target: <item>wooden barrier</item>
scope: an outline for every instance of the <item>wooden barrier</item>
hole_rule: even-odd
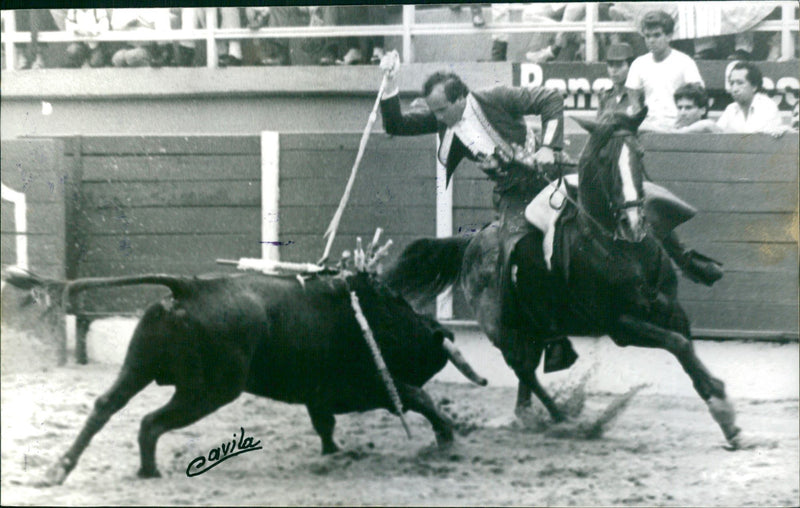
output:
[[[66,139],[62,161],[71,181],[79,185],[78,199],[68,201],[72,217],[68,247],[45,247],[39,255],[52,260],[68,259],[69,278],[158,272],[190,274],[231,271],[214,263],[217,258],[261,257],[264,242],[277,242],[282,261],[315,262],[325,249],[323,235],[339,201],[357,150],[360,134],[289,133],[278,135],[277,154],[262,154],[260,136],[97,136]],[[791,133],[778,140],[759,135],[643,135],[649,176],[699,208],[698,216],[678,229],[686,245],[724,262],[726,276],[711,289],[681,279],[681,298],[700,337],[797,337],[798,273],[798,137]],[[385,237],[395,240],[391,261],[413,238],[436,236],[436,171],[433,136],[400,139],[378,134],[372,136],[331,253],[334,262],[343,249],[353,249],[356,235],[370,238],[376,227],[385,228]],[[453,234],[464,234],[492,220],[491,185],[474,165],[464,162],[453,179]],[[86,313],[136,312],[167,291],[156,286],[93,291],[84,295],[79,307]],[[277,161],[279,187],[277,217],[262,214],[262,157]],[[454,292],[455,319],[472,319],[459,291]],[[262,238],[263,220],[278,221],[279,238]],[[586,136],[572,136],[567,150],[577,155]],[[4,250],[7,211],[4,204]],[[7,166],[4,140],[4,179]]]

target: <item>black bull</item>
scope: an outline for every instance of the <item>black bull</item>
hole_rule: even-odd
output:
[[[415,313],[408,304],[362,272],[347,277],[317,276],[301,282],[294,277],[243,273],[194,277],[155,275],[77,280],[69,283],[43,280],[29,273],[16,273],[5,279],[14,286],[25,288],[43,285],[62,290],[68,307],[70,294],[93,287],[151,284],[167,285],[172,294],[149,306],[134,331],[121,371],[112,387],[97,399],[94,408],[72,446],[48,472],[46,484],[62,484],[93,437],[115,413],[152,381],[162,385],[174,385],[177,389],[167,405],[143,417],[139,434],[141,460],[140,477],[158,477],[155,455],[157,439],[166,432],[191,424],[237,398],[243,391],[289,403],[305,404],[313,426],[321,438],[323,454],[338,451],[333,435],[336,414],[383,408],[395,412],[351,305],[349,291],[355,292],[399,394],[403,409],[418,412],[431,422],[440,447],[453,441],[453,423],[442,413],[421,386],[443,368],[449,358],[463,374],[479,384],[487,384],[469,367],[452,344],[453,334],[434,320]]]

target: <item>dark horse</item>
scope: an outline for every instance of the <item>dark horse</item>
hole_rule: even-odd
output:
[[[556,421],[564,420],[564,414],[540,384],[535,374],[545,344],[567,335],[610,336],[617,345],[666,349],[677,358],[732,447],[739,447],[740,430],[735,424],[735,410],[726,398],[724,383],[712,375],[694,352],[688,318],[677,300],[677,276],[659,238],[657,221],[645,218],[644,179],[643,152],[635,134],[644,116],[644,111],[634,117],[618,114],[599,121],[579,121],[591,134],[578,163],[579,185],[556,222],[551,269],[545,264],[542,245],[543,233],[537,230],[526,235],[516,246],[507,263],[500,262],[500,228],[490,225],[473,236],[417,240],[408,246],[384,277],[388,284],[408,298],[420,302],[433,297],[458,281],[484,332],[501,351],[520,381],[517,400],[517,410],[530,405],[530,393],[535,393]]]

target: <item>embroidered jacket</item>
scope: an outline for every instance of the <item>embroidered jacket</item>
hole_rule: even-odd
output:
[[[525,115],[541,115],[544,145],[560,151],[563,147],[563,99],[559,91],[542,87],[527,88],[521,87],[498,86],[492,88],[470,92],[479,107],[476,112],[481,123],[496,145],[510,150],[510,142],[525,146],[528,133],[528,128],[524,119]],[[437,133],[441,142],[439,158],[446,167],[448,183],[457,166],[464,157],[475,160],[475,156],[445,124],[440,124],[433,113],[427,108],[417,108],[402,113],[398,94],[380,101],[384,130],[391,135],[410,136]]]

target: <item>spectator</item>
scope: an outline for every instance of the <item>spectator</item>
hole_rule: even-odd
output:
[[[39,69],[47,67],[43,56],[45,45],[38,42],[38,35],[40,31],[53,31],[60,30],[56,23],[51,11],[46,9],[14,10],[13,15],[15,19],[16,31],[21,32],[30,32],[31,36],[31,43],[25,46],[17,45],[18,50],[17,55],[17,68],[22,69]]]
[[[242,53],[241,42],[236,40],[217,40],[218,63],[220,67],[231,66],[242,66]],[[217,8],[181,8],[181,29],[190,30],[206,27],[206,11]],[[218,9],[217,23],[219,28],[242,28],[240,7],[223,7]],[[178,64],[182,66],[189,66],[194,62],[197,45],[197,41],[180,41]]]
[[[111,25],[113,30],[149,30],[169,33],[171,29],[171,22],[169,9],[127,9],[113,9],[111,19]],[[128,44],[114,53],[111,60],[114,67],[134,67],[149,66],[158,67],[167,63],[171,56],[169,52],[170,46],[165,42],[156,43],[136,41]]]
[[[110,29],[110,20],[106,9],[69,9],[65,19],[65,25],[66,31],[82,37],[95,37]],[[89,42],[78,41],[71,43],[67,48],[67,59],[66,66],[72,68],[79,68],[85,65],[95,68],[107,66],[107,58],[104,45],[97,41],[87,41]]]
[[[674,95],[674,99],[678,113],[677,121],[676,122],[674,132],[686,133],[693,132],[721,132],[716,123],[707,118],[709,100],[707,91],[700,85],[696,83],[688,83],[678,88]]]
[[[555,34],[544,32],[515,36],[514,42],[510,42],[509,34],[492,34],[491,61],[505,61],[508,57],[510,43],[512,47],[511,58],[537,63],[541,63],[552,60],[570,61],[579,56],[581,44],[579,35],[565,32]],[[491,5],[492,19],[493,23],[505,23],[515,21],[522,21],[526,23],[551,24],[567,21],[578,21],[585,17],[585,6],[580,4],[562,3],[520,3],[514,4],[502,3]]]
[[[777,137],[783,134],[788,128],[783,125],[777,105],[767,95],[762,92],[763,77],[761,72],[752,62],[737,62],[732,68],[728,78],[730,93],[734,100],[725,110],[716,123],[723,132],[746,133],[767,133]]]
[[[676,122],[673,126],[655,126],[650,129],[661,132],[680,133],[718,133],[723,131],[711,120],[707,119],[708,107],[708,94],[704,87],[696,83],[688,83],[678,88],[673,96],[678,112]]]
[[[351,65],[370,63],[378,65],[385,53],[383,36],[370,36],[366,37],[354,37],[338,38],[337,44],[341,58],[336,60],[336,64]],[[386,24],[387,15],[385,6],[336,6],[334,13],[334,24],[343,26],[356,25],[381,25]]]
[[[632,63],[625,86],[631,91],[632,105],[641,102],[641,95],[644,94],[644,102],[648,108],[648,114],[640,129],[645,130],[651,129],[660,130],[670,129],[675,125],[677,114],[673,94],[682,85],[688,83],[704,84],[696,64],[688,55],[670,47],[670,43],[674,28],[674,19],[663,11],[651,11],[644,16],[640,27],[649,52],[635,59]]]
[[[478,27],[483,27],[485,24],[485,19],[483,15],[483,10],[481,4],[469,4],[470,10],[471,19],[473,26]],[[449,7],[455,13],[459,13],[461,10],[464,4],[456,4]]]
[[[625,85],[631,64],[633,60],[633,51],[630,45],[626,43],[611,44],[606,52],[607,71],[612,83],[612,88],[604,91],[600,92],[599,97],[598,118],[607,112],[619,111],[626,112],[631,105],[630,100],[630,95]]]

